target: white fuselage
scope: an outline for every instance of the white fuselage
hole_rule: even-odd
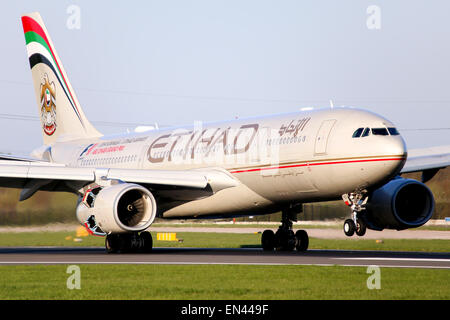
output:
[[[55,143],[51,150],[51,160],[74,167],[119,168],[180,170],[217,167],[226,170],[240,182],[236,187],[225,189],[207,198],[178,204],[163,212],[163,217],[192,217],[210,215],[218,216],[265,213],[277,210],[283,205],[337,199],[343,194],[380,185],[399,173],[406,159],[406,147],[401,135],[381,135],[371,133],[363,137],[352,137],[357,128],[381,129],[381,133],[395,125],[384,118],[367,111],[348,108],[325,109],[207,124],[196,123],[192,126],[163,129],[112,137],[104,137],[91,141],[78,141],[67,143]]]

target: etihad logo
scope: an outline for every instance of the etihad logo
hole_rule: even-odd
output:
[[[310,120],[311,118],[310,117],[297,120],[291,120],[291,122],[287,125],[282,124],[282,125],[279,130],[279,135],[282,136],[286,134],[288,135],[292,135],[295,137],[297,136],[299,132],[303,131],[305,127]]]
[[[291,148],[304,144],[307,140],[305,129],[311,118],[293,119],[288,123],[270,123],[264,124],[254,123],[236,124],[223,127],[210,126],[204,127],[199,123],[188,129],[178,128],[170,132],[166,131],[161,135],[151,139],[147,152],[147,160],[151,163],[157,163],[170,162],[178,164],[202,164],[219,166],[229,164],[245,164],[262,163],[273,164],[278,163],[281,147],[288,152]]]
[[[153,163],[163,162],[167,157],[167,161],[180,161],[184,162],[189,159],[196,160],[207,158],[212,158],[218,161],[217,156],[221,156],[244,154],[248,151],[258,132],[259,124],[254,123],[242,125],[238,128],[194,128],[194,130],[181,130],[162,135],[155,139],[148,149],[147,156],[148,160]]]
[[[56,106],[55,102],[56,98],[56,92],[55,83],[49,81],[47,73],[45,74],[43,83],[41,83],[40,88],[41,121],[45,134],[50,136],[53,135],[56,130]]]

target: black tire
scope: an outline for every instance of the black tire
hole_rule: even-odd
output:
[[[353,236],[356,230],[356,227],[354,222],[352,219],[348,219],[346,220],[345,220],[343,228],[344,230],[345,235],[350,237]]]
[[[293,251],[295,248],[296,244],[296,240],[295,235],[293,231],[294,230],[289,230],[288,237],[285,249],[287,251]]]
[[[140,233],[141,240],[143,241],[143,246],[141,250],[144,253],[149,253],[152,251],[153,241],[150,232],[145,231]]]
[[[130,253],[132,250],[131,244],[131,240],[132,234],[126,233],[122,233],[124,234],[118,234],[118,252],[121,253]]]
[[[308,249],[309,243],[309,238],[307,232],[304,230],[298,230],[295,234],[296,241],[296,245],[295,247],[297,251],[302,252],[306,251]]]
[[[296,242],[295,235],[293,231],[294,230],[288,230],[278,229],[278,230],[275,235],[275,246],[277,250],[282,251],[290,251],[294,250]]]
[[[273,251],[275,247],[275,235],[273,231],[271,230],[266,230],[262,233],[261,240],[261,244],[264,251]]]
[[[119,242],[118,235],[116,234],[109,234],[111,235],[107,235],[105,239],[105,244],[106,252],[111,254],[113,253],[117,253],[119,248]]]
[[[366,228],[366,223],[361,219],[357,219],[357,224],[355,230],[356,234],[359,236],[364,236],[366,232],[367,226]]]

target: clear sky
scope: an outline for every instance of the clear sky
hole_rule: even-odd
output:
[[[0,91],[2,95],[0,102],[0,151],[25,154],[42,144],[40,127],[20,18],[22,14],[36,11],[40,12],[85,113],[98,129],[105,134],[124,132],[140,124],[178,125],[295,111],[305,107],[328,107],[331,99],[335,106],[352,106],[369,109],[386,117],[397,125],[410,148],[450,144],[450,34],[450,1],[398,0],[341,0],[290,1],[242,0],[88,1],[84,0],[48,1],[1,1],[0,8],[0,25],[3,35],[1,55]]]

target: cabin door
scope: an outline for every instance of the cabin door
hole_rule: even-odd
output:
[[[336,120],[332,119],[331,120],[327,120],[323,121],[318,131],[315,142],[315,155],[326,154],[327,152],[327,146],[328,140],[331,130],[335,124]]]

